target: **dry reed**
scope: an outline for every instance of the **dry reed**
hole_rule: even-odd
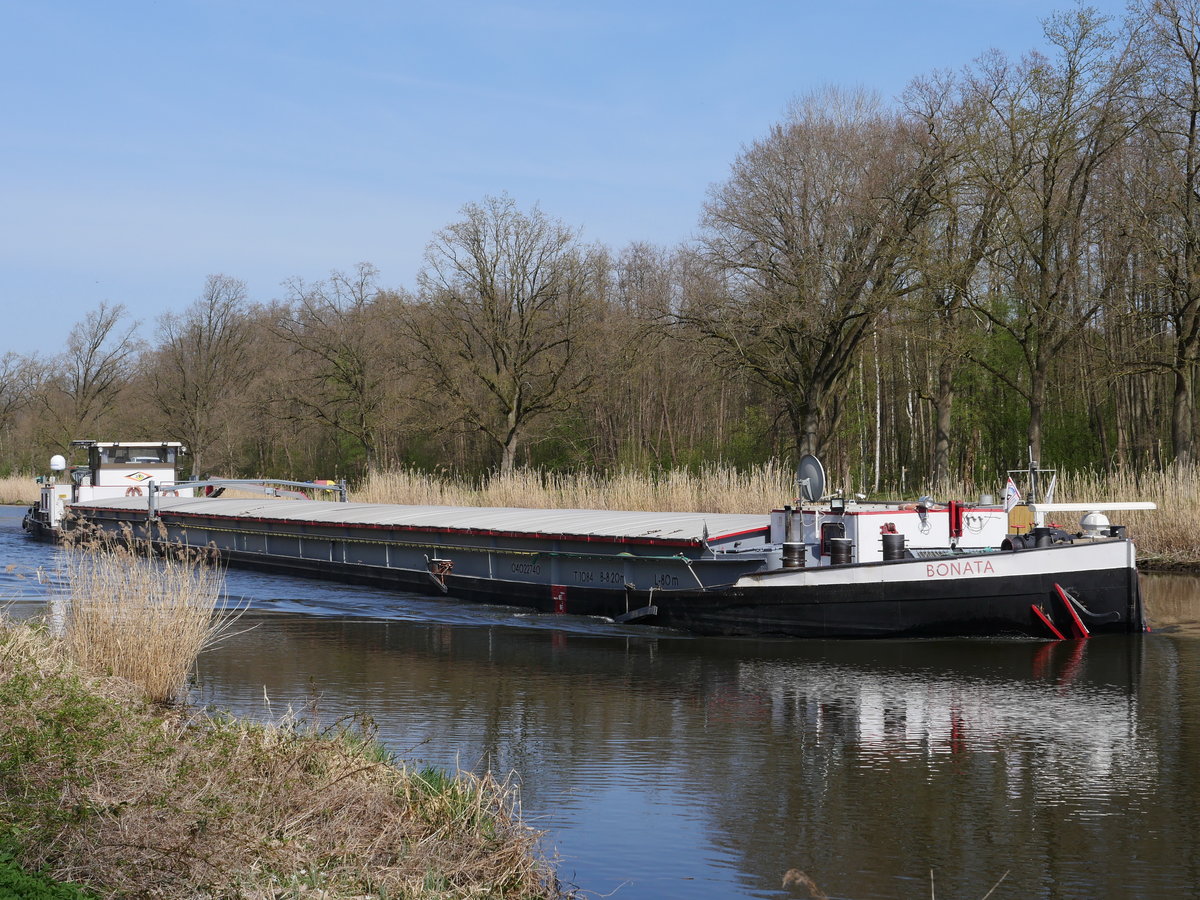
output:
[[[653,474],[624,471],[611,475],[586,472],[568,474],[521,469],[509,475],[493,474],[477,485],[465,479],[404,470],[372,471],[351,496],[356,501],[394,504],[694,512],[758,513],[779,505],[794,493],[794,477],[789,469],[773,461],[743,472],[718,465],[706,466],[694,473],[682,469]]]
[[[66,575],[70,588],[63,615],[63,638],[68,652],[86,671],[116,676],[139,685],[149,700],[165,703],[178,699],[197,656],[229,627],[236,613],[227,607],[222,569],[203,555],[179,549],[155,556],[145,542],[92,538],[72,548],[66,559]]]
[[[40,495],[40,486],[33,475],[26,475],[18,474],[0,477],[0,504],[15,505],[28,505],[38,502]]]
[[[1154,568],[1192,568],[1200,566],[1200,534],[1196,531],[1200,518],[1200,466],[1177,467],[1161,471],[1135,472],[1124,470],[1108,473],[1078,473],[1062,477],[1056,499],[1065,502],[1096,500],[1127,501],[1149,501],[1157,504],[1157,510],[1114,512],[1109,515],[1113,521],[1126,525],[1138,549],[1139,562]],[[1073,528],[1074,522],[1063,522],[1064,527]]]
[[[321,731],[295,723],[263,727],[221,717],[197,716],[141,702],[127,681],[83,675],[48,632],[18,625],[0,628],[0,772],[0,845],[12,846],[27,871],[46,869],[57,878],[82,884],[104,897],[396,897],[560,897],[554,874],[537,850],[540,835],[520,822],[514,790],[488,776],[452,775],[397,764],[362,730],[341,726]]]

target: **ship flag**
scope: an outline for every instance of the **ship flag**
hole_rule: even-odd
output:
[[[1021,500],[1021,495],[1012,477],[1009,475],[1005,489],[1004,505],[1006,513],[1012,510]]]

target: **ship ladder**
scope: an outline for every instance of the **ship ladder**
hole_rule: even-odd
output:
[[[426,559],[428,570],[428,574],[431,579],[441,590],[443,594],[448,593],[448,587],[446,584],[446,576],[452,572],[454,564],[451,559],[431,558],[426,554]]]

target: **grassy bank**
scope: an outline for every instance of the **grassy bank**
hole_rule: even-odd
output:
[[[460,478],[407,471],[372,472],[351,498],[363,502],[540,508],[564,508],[739,513],[759,513],[792,501],[796,493],[791,468],[772,463],[741,472],[713,465],[697,472],[677,471],[653,474],[623,472],[609,476],[589,473],[571,475],[521,470],[508,476],[492,475],[479,484]],[[1195,525],[1200,519],[1200,468],[1190,467],[1143,473],[1122,472],[1063,475],[1055,499],[1066,502],[1092,500],[1143,500],[1158,503],[1157,511],[1113,513],[1112,520],[1127,525],[1138,546],[1140,558],[1148,568],[1200,567],[1200,542]],[[991,485],[964,485],[939,499],[972,498],[983,492],[1002,497],[1000,480]],[[1077,519],[1063,515],[1061,524],[1070,531],[1078,528]],[[933,491],[921,489],[908,492],[909,497]]]
[[[187,656],[188,665],[205,641],[163,645],[136,669],[122,669],[123,659],[170,619],[148,582],[164,579],[149,561],[106,548],[98,562],[78,563],[62,635],[31,625],[0,625],[0,856],[9,865],[81,885],[98,896],[395,898],[494,897],[559,897],[553,871],[538,852],[539,834],[522,823],[513,788],[494,779],[416,767],[392,758],[365,730],[341,723],[325,728],[295,722],[266,727],[150,700],[179,690],[177,657]],[[200,596],[216,585],[193,561],[195,571],[181,588]],[[106,587],[119,592],[128,605],[114,617],[114,606],[97,592]],[[153,658],[170,671],[147,680]],[[193,604],[185,604],[182,620],[195,619]]]

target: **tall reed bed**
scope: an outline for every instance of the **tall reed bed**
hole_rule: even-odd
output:
[[[1140,560],[1154,567],[1200,567],[1200,466],[1176,466],[1163,471],[1135,472],[1124,470],[1108,473],[1075,473],[1061,479],[1057,499],[1066,502],[1081,502],[1090,500],[1147,501],[1156,503],[1158,508],[1152,511],[1129,511],[1108,513],[1111,520],[1126,525],[1137,547]]]
[[[33,475],[16,474],[0,477],[0,504],[18,505],[31,504],[38,501],[40,494],[40,486]]]
[[[479,483],[451,475],[434,475],[406,470],[372,471],[352,495],[355,501],[398,504],[649,511],[755,513],[778,506],[795,494],[794,475],[789,469],[773,461],[744,471],[715,465],[702,467],[699,471],[675,470],[657,473],[623,471],[610,475],[588,472],[567,474],[523,469],[508,475],[492,474]]]
[[[792,470],[776,461],[742,471],[712,464],[694,472],[683,470],[654,473],[624,471],[609,476],[591,472],[566,474],[523,469],[506,476],[495,474],[477,482],[451,475],[434,475],[406,470],[372,471],[351,497],[357,501],[395,504],[701,512],[759,513],[792,501],[797,494]],[[1200,566],[1200,467],[1174,467],[1163,472],[1063,473],[1056,498],[1062,501],[1140,500],[1158,503],[1158,510],[1113,513],[1112,520],[1128,525],[1143,560],[1154,567]],[[941,499],[978,497],[977,486],[963,485],[938,494]],[[1001,498],[1001,482],[981,488]],[[1073,531],[1077,522],[1063,513],[1061,525]]]
[[[70,656],[87,671],[121,678],[139,685],[150,700],[163,703],[178,699],[197,656],[229,627],[234,616],[225,601],[223,572],[216,562],[194,551],[177,548],[164,554],[154,553],[147,542],[91,538],[74,546],[67,555],[65,566],[70,589],[63,616],[63,639]]]

